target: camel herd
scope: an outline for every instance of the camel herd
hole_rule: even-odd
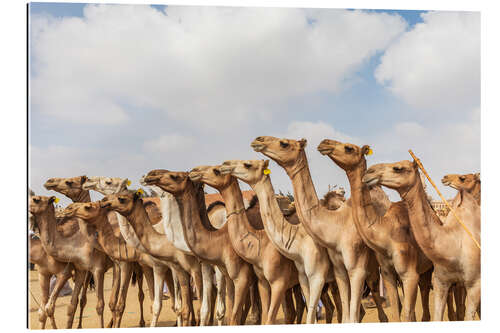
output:
[[[111,268],[113,273],[112,288],[108,305],[113,315],[106,327],[120,327],[130,282],[138,284],[140,309],[140,327],[145,325],[143,306],[144,296],[142,282],[145,277],[152,305],[151,327],[157,326],[162,304],[164,282],[172,293],[172,306],[178,326],[223,324],[238,325],[251,318],[259,324],[274,324],[281,305],[286,324],[301,323],[306,308],[306,323],[314,324],[319,300],[325,305],[327,322],[332,322],[334,303],[338,322],[360,322],[365,314],[360,301],[367,290],[371,291],[380,321],[416,321],[415,308],[418,288],[422,299],[422,321],[430,321],[429,294],[433,288],[434,298],[433,320],[441,321],[447,305],[449,320],[473,320],[476,313],[480,316],[480,250],[452,215],[440,219],[430,204],[416,162],[404,161],[367,166],[366,156],[372,153],[371,147],[324,139],[317,148],[320,154],[328,157],[345,172],[349,181],[351,197],[345,201],[343,191],[333,191],[319,200],[312,180],[305,150],[306,141],[260,136],[251,143],[252,148],[273,160],[286,171],[293,185],[294,201],[274,193],[268,160],[231,160],[215,166],[197,166],[189,172],[177,172],[160,169],[150,171],[140,180],[158,199],[154,202],[144,197],[143,190],[129,191],[130,180],[117,178],[97,177],[50,178],[44,185],[46,189],[61,193],[74,201],[60,212],[55,209],[56,197],[30,195],[29,210],[39,238],[30,238],[30,261],[37,265],[42,293],[39,320],[43,329],[48,317],[55,329],[54,308],[59,292],[69,278],[73,278],[74,288],[68,308],[67,328],[72,328],[79,299],[80,313],[78,327],[82,328],[82,313],[86,303],[86,292],[93,275],[98,302],[96,308],[101,327],[105,327],[103,286],[105,272]],[[453,209],[480,243],[480,174],[444,176],[442,183],[459,191],[452,203]],[[206,207],[204,185],[218,190],[224,201]],[[249,204],[243,199],[238,180],[248,184],[256,194]],[[382,187],[396,190],[402,199],[398,202],[390,202]],[[380,275],[383,280],[388,307],[383,308],[383,300],[379,295]],[[91,202],[89,190],[104,194],[103,200]],[[202,305],[197,312],[193,306],[193,289]],[[54,274],[57,280],[49,295],[49,280]]]

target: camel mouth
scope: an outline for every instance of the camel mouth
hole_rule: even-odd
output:
[[[251,147],[255,150],[253,151],[260,152],[264,150],[266,146],[264,144],[257,142],[256,143],[255,141],[251,143]]]
[[[316,149],[323,155],[327,155],[331,154],[334,150],[333,148],[329,147],[322,147],[320,146]]]
[[[56,189],[57,184],[44,184],[45,189],[50,190],[54,189],[55,187]]]
[[[147,185],[153,185],[161,178],[158,176],[146,176],[145,178],[144,176],[143,182]]]
[[[220,167],[219,170],[222,175],[226,175],[231,174],[231,173],[234,169],[234,167],[230,166],[224,166],[224,165]]]
[[[196,182],[201,181],[202,177],[202,174],[200,173],[189,173],[189,177],[191,181]]]
[[[105,209],[109,209],[111,207],[111,203],[109,202],[100,202],[100,207]]]
[[[375,176],[368,176],[368,177],[365,175],[362,180],[363,183],[368,186],[373,186],[378,184],[380,180],[379,177]]]

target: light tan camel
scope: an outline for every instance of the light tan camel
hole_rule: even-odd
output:
[[[49,178],[43,186],[48,190],[53,190],[66,196],[74,202],[90,202],[91,200],[89,191],[82,188],[83,185],[88,179],[87,175],[67,178]],[[103,250],[93,236],[93,230],[88,230],[86,224],[83,224],[76,219],[71,218],[69,219],[61,219],[65,222],[58,225],[56,231],[61,232],[63,237],[70,237],[76,233],[81,233],[87,237],[87,241],[91,243],[98,250],[104,254]],[[112,289],[108,306],[112,314],[112,317],[106,327],[115,327],[119,316],[117,305],[118,301],[119,284],[121,272],[121,268],[119,264],[113,261],[113,276]],[[89,282],[92,274],[88,272],[84,281],[80,303],[80,312],[78,328],[82,327],[83,310],[86,304],[86,296]],[[125,268],[126,271],[130,271],[130,269]],[[127,266],[128,263],[121,264]],[[58,216],[56,210],[56,218]]]
[[[481,287],[480,274],[480,251],[455,218],[453,214],[449,214],[443,224],[426,199],[416,162],[404,161],[394,163],[384,163],[371,166],[366,172],[362,179],[363,183],[370,185],[379,184],[398,191],[403,201],[407,203],[410,222],[412,231],[419,246],[425,254],[434,264],[433,285],[435,298],[433,320],[438,321],[442,320],[449,288],[452,283],[464,284],[467,294],[465,321],[473,319],[480,303],[480,291]],[[458,193],[453,205],[457,214],[473,234],[474,238],[480,242],[480,207],[472,195],[463,190]]]
[[[339,189],[336,189],[328,192],[324,195],[323,199],[320,200],[320,204],[326,208],[330,210],[336,210],[340,208],[344,204],[346,200],[344,196],[346,191],[342,188]]]
[[[110,259],[103,253],[95,249],[83,233],[78,232],[69,237],[65,237],[56,231],[56,221],[54,205],[55,197],[33,196],[29,202],[29,210],[35,217],[40,230],[40,238],[45,251],[59,261],[73,263],[76,269],[75,276],[75,283],[71,303],[68,307],[68,316],[67,327],[71,329],[77,304],[77,298],[88,271],[92,272],[96,281],[98,302],[97,303],[96,310],[100,320],[101,327],[104,327],[103,310],[104,306],[103,291],[104,274],[112,265]],[[56,299],[60,291],[67,279],[60,279],[56,283],[45,310],[49,318],[53,313]]]
[[[287,290],[298,284],[298,275],[294,263],[279,253],[272,243],[264,230],[258,229],[252,224],[256,219],[260,220],[260,216],[255,216],[251,221],[247,216],[241,191],[236,178],[229,175],[222,175],[219,166],[198,166],[189,173],[190,179],[195,182],[202,182],[217,189],[222,194],[227,212],[228,235],[232,245],[237,254],[246,261],[253,265],[254,270],[259,280],[258,284],[263,310],[262,322],[266,324],[275,324],[277,312]]]
[[[444,185],[449,186],[459,191],[464,190],[471,194],[476,200],[479,205],[481,205],[481,186],[480,173],[476,173],[474,174],[465,174],[461,175],[457,174],[449,174],[444,176],[441,181]]]
[[[333,280],[333,271],[325,249],[317,245],[303,229],[301,224],[294,225],[288,222],[279,208],[270,179],[263,171],[267,169],[268,161],[225,161],[219,170],[224,174],[229,174],[249,184],[258,196],[261,214],[265,230],[272,242],[283,255],[294,262],[299,274],[299,281],[306,300],[307,308],[307,323],[311,324],[316,322],[316,308],[325,283]]]
[[[190,313],[194,313],[193,309],[189,279],[190,275],[192,276],[197,290],[202,291],[202,281],[201,266],[198,259],[179,250],[162,234],[158,233],[152,226],[151,222],[147,214],[139,192],[132,193],[128,192],[123,193],[108,195],[101,200],[101,206],[115,211],[124,216],[133,228],[141,243],[149,254],[162,260],[169,262],[175,269],[176,275],[181,285],[182,301],[182,319],[184,327],[188,324],[188,320]],[[199,312],[195,322],[199,324]]]
[[[179,244],[180,241],[185,243],[182,227],[180,225],[180,212],[178,208],[173,206],[178,204],[171,194],[162,190],[155,186],[151,188],[151,192],[159,198],[159,203],[155,203],[163,230],[156,229],[159,233],[164,233],[168,240],[178,249],[185,252],[187,254],[194,255],[187,246],[187,244]],[[202,290],[196,290],[201,301],[200,318],[200,326],[205,326],[213,323],[213,289],[213,283],[214,275],[213,268],[203,266],[208,264],[201,263],[202,267],[203,286]],[[104,195],[120,193],[128,190],[127,187],[131,182],[127,179],[123,179],[116,177],[89,177],[82,187],[88,190],[94,190]],[[177,218],[180,229],[176,229],[171,223]],[[115,219],[122,218],[117,212],[113,211],[108,214],[116,215]],[[153,215],[151,210],[147,211],[149,218]],[[140,180],[141,185],[146,186],[143,180],[144,176]],[[153,205],[148,205],[145,207],[150,207]],[[123,238],[120,233],[119,238]],[[108,220],[114,220],[113,217]]]
[[[319,144],[318,150],[321,154],[327,156],[337,165],[346,172],[351,188],[351,204],[354,222],[359,233],[365,244],[373,250],[380,265],[390,305],[390,321],[409,321],[414,320],[417,289],[421,275],[424,279],[420,282],[423,310],[422,322],[430,320],[428,296],[430,291],[430,282],[432,263],[420,249],[411,232],[407,208],[405,202],[392,203],[384,215],[379,215],[372,205],[373,201],[370,194],[370,189],[362,184],[362,178],[366,170],[366,162],[365,155],[370,153],[370,146],[360,147],[354,144],[325,139]],[[402,282],[404,297],[402,313],[402,319],[398,304],[399,300],[397,286],[398,279]]]
[[[167,170],[153,170],[146,175],[145,182],[149,185],[155,185],[174,195],[181,209],[184,234],[187,243],[192,252],[203,260],[215,265],[222,271],[226,278],[226,285],[228,293],[227,310],[231,325],[240,324],[243,304],[246,298],[250,285],[254,283],[256,278],[251,265],[237,255],[230,242],[227,223],[220,229],[216,229],[211,226],[206,212],[203,186],[200,182],[194,183],[189,179],[187,172],[171,172]]]
[[[253,149],[271,158],[285,169],[292,182],[295,198],[295,204],[301,224],[307,233],[316,242],[328,250],[328,255],[333,265],[342,303],[343,313],[342,322],[359,322],[362,291],[366,279],[372,291],[377,288],[376,283],[372,279],[378,277],[378,267],[373,251],[366,246],[360,236],[353,221],[351,205],[347,204],[336,210],[330,210],[319,204],[319,200],[310,174],[305,149],[307,141],[303,139],[299,141],[287,139],[281,139],[269,136],[259,136],[251,144]],[[381,321],[387,321],[378,293],[372,292]],[[378,207],[382,210],[388,207]]]

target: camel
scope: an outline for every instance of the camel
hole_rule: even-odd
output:
[[[186,242],[192,252],[203,260],[215,265],[222,271],[226,278],[226,285],[228,293],[228,315],[230,319],[230,325],[236,325],[240,323],[243,302],[246,298],[249,287],[255,280],[255,275],[252,266],[239,257],[231,245],[228,233],[227,223],[220,229],[216,229],[211,226],[206,211],[203,184],[199,183],[193,183],[189,178],[187,172],[173,172],[166,170],[153,170],[148,173],[144,179],[146,184],[159,186],[163,190],[173,194],[181,210],[182,224]]]
[[[40,239],[45,251],[51,256],[62,262],[72,263],[76,269],[74,287],[71,303],[68,307],[68,313],[67,328],[71,328],[73,321],[79,293],[86,276],[87,271],[92,272],[96,281],[98,302],[97,303],[96,310],[100,320],[101,327],[104,327],[103,310],[104,306],[103,291],[104,274],[112,265],[111,260],[103,253],[95,249],[84,234],[80,232],[75,233],[69,237],[64,236],[56,231],[56,221],[54,203],[57,197],[34,196],[29,199],[29,210],[34,215],[40,231]],[[56,298],[67,279],[58,279],[49,299],[45,311],[50,318],[54,311]]]
[[[91,200],[89,191],[82,188],[83,184],[88,180],[88,176],[78,176],[69,178],[50,178],[45,182],[44,187],[48,190],[53,190],[66,196],[74,202],[90,202]],[[91,243],[98,250],[105,253],[93,236],[93,232],[88,230],[86,224],[82,224],[76,219],[64,219],[65,223],[58,225],[56,231],[61,232],[63,237],[71,237],[76,233],[80,232],[87,237],[87,241]],[[118,263],[114,262],[112,291],[108,305],[112,314],[112,317],[106,327],[114,327],[117,323],[117,319],[120,315],[117,306],[118,302],[119,282],[119,276],[121,273],[121,268]],[[88,285],[91,276],[90,271],[85,278],[82,290],[82,295],[80,301],[80,314],[78,328],[82,327],[83,310],[86,304],[86,296]],[[128,262],[121,264],[127,266]],[[128,268],[123,268],[127,271],[131,270]],[[79,230],[81,225],[84,230]],[[57,210],[56,215],[57,218]]]
[[[366,280],[372,291],[377,289],[377,283],[372,279],[378,279],[378,267],[373,251],[366,246],[360,236],[353,221],[351,205],[347,203],[337,210],[330,210],[319,204],[319,200],[316,193],[309,170],[306,154],[304,149],[307,143],[305,139],[299,141],[287,139],[281,139],[269,136],[259,136],[251,144],[253,149],[271,158],[286,171],[293,185],[296,206],[300,222],[307,234],[316,242],[327,249],[329,257],[333,265],[335,279],[339,289],[343,312],[342,322],[359,322],[362,290]],[[379,315],[379,320],[387,321],[378,293],[372,292]],[[378,208],[383,211],[386,207],[380,202]]]
[[[183,326],[187,325],[189,314],[194,313],[191,298],[191,293],[189,285],[189,277],[192,275],[197,290],[201,292],[202,288],[201,266],[198,259],[179,250],[162,234],[157,232],[152,226],[151,222],[146,212],[141,196],[141,191],[134,192],[136,193],[125,192],[117,194],[111,194],[104,197],[101,201],[101,207],[115,211],[126,218],[128,222],[133,228],[142,245],[149,254],[162,260],[169,262],[175,270],[176,276],[179,280],[182,294],[182,318]]]
[[[457,174],[449,174],[444,176],[441,181],[444,185],[449,186],[459,191],[464,190],[471,194],[475,199],[480,206],[481,204],[481,186],[480,173],[476,173],[474,174],[465,174],[461,175]]]
[[[160,198],[160,203],[158,208],[161,216],[161,224],[164,229],[165,236],[178,249],[186,253],[194,256],[185,242],[181,225],[180,224],[180,212],[177,203],[171,194],[153,185],[150,191]],[[198,295],[201,299],[201,305],[200,326],[205,326],[213,322],[213,312],[211,311],[213,302],[213,284],[214,272],[211,266],[202,262],[203,291],[203,295]],[[116,177],[89,177],[83,185],[84,189],[94,190],[104,195],[120,193],[127,190],[127,187],[130,183],[128,179],[123,179]],[[118,213],[113,210],[112,214],[119,218]],[[147,185],[143,181],[144,175],[140,181],[143,186]],[[173,220],[179,223],[175,226]],[[222,299],[221,294],[218,299]],[[222,319],[224,315],[218,317]],[[196,291],[200,293],[201,289]]]
[[[194,182],[201,182],[217,189],[221,194],[225,202],[229,238],[234,249],[239,256],[252,265],[258,278],[258,284],[263,310],[262,322],[266,324],[275,324],[276,317],[279,306],[284,300],[285,292],[298,284],[298,274],[293,262],[280,254],[269,239],[264,230],[256,228],[252,223],[257,217],[260,221],[260,216],[255,216],[252,220],[247,217],[242,194],[236,179],[229,175],[222,175],[219,166],[198,166],[189,172],[189,178]]]
[[[315,243],[312,239],[303,229],[301,224],[294,225],[288,222],[279,208],[270,179],[264,172],[268,166],[268,161],[233,161],[225,161],[219,169],[223,175],[229,174],[245,182],[251,186],[259,198],[260,210],[265,230],[269,238],[281,254],[294,262],[299,274],[299,282],[306,299],[307,309],[307,323],[311,324],[316,322],[316,313],[317,305],[325,283],[333,280],[333,271],[325,249]]]
[[[417,163],[406,160],[394,163],[383,163],[370,166],[362,179],[362,183],[370,185],[379,184],[398,191],[402,199],[407,205],[411,229],[419,246],[423,252],[434,264],[433,284],[434,294],[434,308],[433,321],[442,321],[449,288],[451,284],[456,283],[465,287],[467,294],[465,320],[473,320],[479,306],[481,286],[480,275],[480,250],[458,222],[453,214],[449,214],[443,224],[427,200],[423,188]],[[453,207],[457,214],[472,233],[473,237],[480,242],[480,207],[472,195],[464,190],[460,190],[454,200]]]
[[[319,144],[318,150],[321,154],[327,156],[337,165],[346,172],[351,188],[351,204],[354,222],[359,234],[366,245],[373,250],[380,265],[384,283],[386,287],[390,305],[390,318],[394,321],[399,321],[401,316],[398,304],[399,299],[397,287],[397,280],[402,281],[404,296],[402,315],[404,321],[414,321],[417,287],[420,282],[423,311],[422,321],[430,321],[430,316],[428,298],[430,290],[430,281],[432,262],[427,258],[419,247],[411,233],[407,207],[403,201],[392,203],[384,215],[379,215],[373,206],[369,188],[363,185],[361,180],[366,170],[366,162],[365,155],[370,152],[370,147],[366,145],[362,147],[349,143],[347,143],[326,139]]]
[[[333,190],[328,192],[324,195],[323,199],[320,200],[320,204],[326,208],[330,210],[336,210],[340,208],[344,204],[346,200],[344,196],[346,191],[342,188],[339,189]]]

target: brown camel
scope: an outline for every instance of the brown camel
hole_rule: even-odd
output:
[[[480,250],[451,213],[443,224],[427,200],[416,162],[402,161],[394,163],[382,163],[371,166],[366,172],[362,179],[363,183],[370,185],[379,184],[398,191],[403,201],[407,203],[410,223],[412,231],[419,246],[425,254],[434,264],[433,287],[435,295],[433,320],[440,322],[443,318],[444,308],[450,285],[455,283],[464,285],[467,293],[465,320],[472,320],[479,307],[481,283],[480,278]],[[469,229],[476,240],[480,241],[480,208],[473,196],[464,190],[460,190],[454,200],[454,209],[463,222]]]
[[[56,221],[54,205],[55,197],[33,196],[29,202],[29,210],[35,216],[40,232],[40,238],[45,251],[59,261],[73,264],[76,270],[75,275],[75,283],[71,303],[68,307],[68,316],[67,327],[71,329],[77,304],[77,298],[88,271],[92,272],[96,281],[98,302],[97,303],[96,310],[100,320],[101,327],[104,327],[103,310],[104,306],[103,291],[104,274],[112,265],[110,259],[103,253],[95,249],[93,245],[88,240],[87,236],[80,232],[75,233],[69,237],[65,237],[56,231]],[[45,310],[49,318],[53,313],[56,299],[60,291],[67,279],[60,279],[56,283]]]
[[[474,174],[465,174],[461,175],[457,174],[451,174],[445,175],[441,181],[444,185],[449,186],[459,191],[464,190],[471,194],[476,200],[479,205],[481,205],[481,186],[480,173],[476,173]]]
[[[328,250],[328,255],[333,265],[342,303],[343,313],[342,322],[359,322],[362,291],[366,279],[373,291],[377,284],[371,280],[378,275],[378,267],[373,251],[366,246],[360,236],[353,221],[351,204],[347,203],[337,210],[329,210],[320,204],[312,180],[305,151],[307,141],[303,139],[299,141],[287,139],[281,139],[269,136],[262,136],[256,138],[251,144],[253,149],[271,158],[285,169],[292,182],[295,199],[295,204],[301,224],[307,233],[316,242]],[[386,316],[381,305],[381,301],[377,293],[373,292],[374,300],[377,305],[380,321],[387,321]],[[380,207],[384,209],[388,207]]]
[[[90,194],[88,190],[83,189],[83,185],[88,179],[87,175],[68,178],[49,178],[43,186],[48,190],[53,190],[66,196],[74,202],[91,202]],[[65,222],[57,225],[57,231],[62,233],[63,237],[70,237],[76,233],[81,233],[87,237],[87,241],[91,243],[98,250],[104,254],[103,250],[93,236],[93,231],[87,229],[87,225],[80,222],[76,219],[71,218],[69,219],[60,219]],[[114,327],[117,323],[116,319],[119,315],[117,305],[118,301],[119,281],[121,270],[118,263],[113,262],[113,276],[112,291],[110,295],[110,299],[108,305],[112,314],[112,317],[106,327]],[[89,282],[92,274],[88,272],[84,281],[80,303],[80,312],[78,328],[82,328],[83,311],[87,301],[86,296]],[[56,210],[56,218],[58,216]],[[83,230],[79,229],[83,226]],[[126,262],[124,265],[128,265]]]
[[[145,209],[140,192],[138,191],[134,193],[126,192],[115,194],[105,196],[101,201],[101,207],[113,210],[124,216],[133,228],[142,245],[149,254],[162,260],[169,262],[174,268],[176,275],[179,280],[182,294],[182,325],[187,327],[190,314],[194,313],[189,282],[190,275],[192,274],[197,290],[202,290],[202,279],[200,262],[194,257],[186,254],[175,247],[164,235],[157,232],[153,227]],[[196,322],[198,324],[199,313]]]
[[[279,208],[270,179],[263,171],[267,169],[268,161],[225,161],[219,170],[224,174],[229,174],[249,184],[258,196],[261,214],[265,230],[275,247],[286,257],[294,262],[299,274],[299,281],[306,300],[308,310],[307,315],[307,323],[316,323],[316,308],[325,283],[333,280],[333,271],[324,248],[317,245],[303,229],[300,224],[294,225],[288,222]]]
[[[328,192],[324,195],[323,199],[320,200],[320,204],[326,208],[330,210],[336,210],[340,208],[344,204],[346,200],[344,196],[345,192],[343,189],[336,189],[338,190],[333,190]]]
[[[226,286],[228,290],[228,311],[231,325],[239,325],[244,300],[246,299],[249,286],[255,282],[255,276],[252,266],[239,257],[231,245],[229,237],[227,223],[220,229],[216,229],[211,226],[206,211],[203,186],[200,182],[194,183],[189,179],[187,172],[171,172],[167,170],[154,170],[149,172],[145,178],[145,182],[149,185],[155,185],[174,195],[181,210],[182,224],[186,241],[192,252],[205,261],[217,266],[226,277]]]
[[[432,263],[419,248],[410,230],[410,225],[406,203],[402,202],[392,203],[383,216],[379,215],[372,205],[372,200],[369,188],[362,183],[362,178],[366,170],[366,162],[365,155],[371,151],[369,146],[360,147],[353,144],[324,139],[318,147],[318,152],[329,157],[332,161],[346,172],[351,188],[351,204],[354,223],[365,244],[373,250],[380,265],[390,304],[390,321],[399,321],[401,315],[398,303],[397,279],[401,281],[403,286],[404,298],[402,313],[402,321],[409,321],[414,320],[417,289],[421,277],[425,278],[420,282],[423,310],[422,322],[430,320],[430,316],[428,298],[430,290],[430,280]]]
[[[253,265],[254,270],[258,278],[258,283],[263,311],[262,322],[266,324],[275,324],[276,317],[279,306],[283,301],[286,290],[298,284],[298,274],[293,262],[280,254],[271,242],[264,229],[258,229],[252,224],[257,218],[262,226],[260,216],[256,216],[251,220],[247,217],[242,194],[236,178],[229,175],[222,175],[219,166],[200,166],[191,170],[189,174],[190,179],[195,182],[202,182],[217,189],[222,194],[227,212],[228,235],[232,245],[237,254],[246,261]]]

